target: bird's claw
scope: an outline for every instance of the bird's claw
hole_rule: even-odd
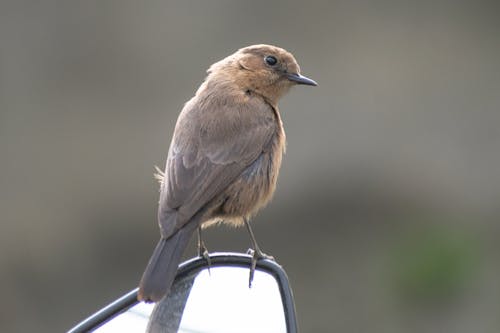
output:
[[[251,288],[253,279],[254,277],[256,266],[258,260],[266,259],[269,260],[275,260],[273,256],[268,255],[264,253],[259,249],[256,250],[251,248],[247,250],[247,254],[251,255],[252,257],[250,270],[249,277],[249,288]]]
[[[207,262],[208,270],[209,276],[211,272],[210,270],[211,266],[211,261],[208,250],[207,249],[204,244],[201,244],[198,249],[198,256],[204,258]]]

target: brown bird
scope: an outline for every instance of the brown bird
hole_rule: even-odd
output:
[[[281,48],[269,45],[253,45],[242,49],[214,64],[207,71],[208,75],[192,99],[186,103],[178,118],[168,154],[164,173],[160,174],[161,191],[159,203],[158,218],[161,234],[161,238],[154,251],[140,282],[138,300],[157,302],[166,295],[174,279],[183,253],[194,231],[198,230],[199,253],[208,259],[208,253],[201,239],[201,228],[220,222],[239,226],[245,224],[250,234],[253,248],[253,263],[250,277],[251,281],[257,260],[268,257],[258,247],[248,221],[257,211],[268,203],[274,192],[285,146],[285,135],[277,104],[279,99],[295,84],[300,84],[316,86],[316,82],[300,74],[299,66],[292,54]]]

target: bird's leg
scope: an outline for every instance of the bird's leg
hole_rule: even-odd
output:
[[[208,265],[208,270],[210,274],[211,259],[210,261],[210,259],[208,250],[205,245],[202,238],[202,229],[200,225],[197,230],[198,238],[198,256],[202,257],[206,260]]]
[[[244,222],[245,224],[251,239],[252,244],[252,248],[248,250],[248,254],[252,254],[252,258],[249,279],[249,288],[250,288],[253,280],[256,267],[257,261],[261,259],[267,259],[274,260],[274,258],[262,252],[259,247],[250,225],[249,220],[248,218],[244,218]]]

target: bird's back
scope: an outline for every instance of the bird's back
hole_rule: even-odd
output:
[[[183,218],[176,227],[168,226],[164,227],[177,229],[184,221],[188,220],[201,209],[205,209],[206,213],[200,222],[202,223],[214,218],[229,222],[239,220],[243,217],[251,215],[268,202],[274,192],[285,143],[285,135],[277,108],[272,106],[259,96],[239,90],[233,87],[226,89],[217,88],[215,94],[208,83],[200,88],[195,97],[186,104],[178,119],[167,161],[164,184],[160,200],[160,211],[178,210]]]

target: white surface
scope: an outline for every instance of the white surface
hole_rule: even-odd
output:
[[[256,270],[251,289],[248,287],[249,269],[238,267],[212,267],[210,273],[206,269],[200,272],[196,278],[187,302],[182,320],[180,324],[179,333],[268,333],[275,333],[286,332],[286,326],[281,296],[277,282],[272,275]],[[139,303],[94,331],[98,333],[125,332],[145,332],[154,304]]]
[[[236,267],[215,267],[210,270],[210,275],[206,269],[196,277],[194,285],[187,303],[181,323],[179,332],[186,333],[200,332],[207,333],[245,333],[286,332],[286,326],[281,296],[277,282],[270,274],[259,271],[255,271],[255,276],[251,288],[248,287],[249,269]]]

